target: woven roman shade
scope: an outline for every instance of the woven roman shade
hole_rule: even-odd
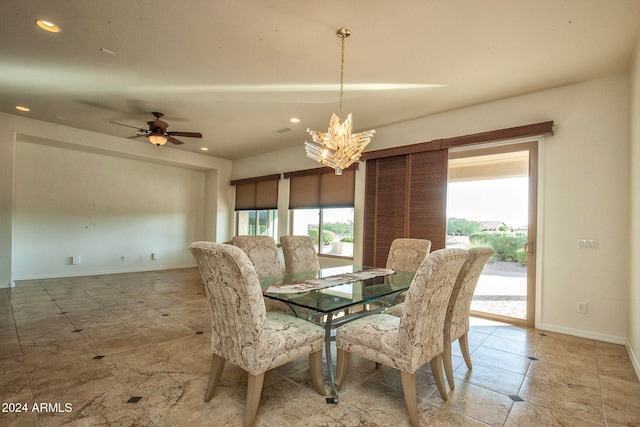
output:
[[[354,207],[355,191],[355,171],[358,167],[351,167],[343,171],[343,175],[336,175],[332,169],[324,168],[285,173],[284,177],[290,179],[289,209],[331,208]]]
[[[236,186],[236,191],[235,210],[264,210],[277,209],[278,193],[278,182],[280,178],[280,174],[231,181],[231,185]]]

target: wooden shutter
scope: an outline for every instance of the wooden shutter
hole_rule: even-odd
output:
[[[444,248],[446,243],[446,195],[447,173],[447,150],[438,150],[381,158],[367,161],[366,166],[365,214],[363,260],[364,265],[381,266],[385,265],[391,243],[394,239],[404,237],[429,239],[432,243],[432,250]]]

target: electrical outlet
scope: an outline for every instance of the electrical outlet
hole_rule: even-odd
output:
[[[596,239],[579,239],[578,242],[578,249],[583,250],[597,250],[598,248],[598,240]]]
[[[577,312],[583,314],[587,314],[587,303],[585,302],[577,302]]]

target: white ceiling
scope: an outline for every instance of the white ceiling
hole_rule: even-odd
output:
[[[145,128],[153,110],[163,112],[170,131],[201,131],[203,139],[181,138],[186,144],[167,147],[200,152],[200,147],[209,147],[207,154],[231,160],[300,144],[309,137],[305,129],[326,130],[331,113],[338,113],[340,66],[340,40],[334,32],[344,26],[353,33],[346,41],[344,113],[354,114],[354,132],[466,106],[616,74],[628,72],[640,27],[640,0],[624,0],[266,0],[3,0],[0,16],[0,111],[121,137],[135,136],[136,130],[110,123],[115,122]],[[59,34],[46,33],[34,25],[35,18],[51,20],[63,28]],[[29,106],[30,113],[17,112],[15,105]],[[148,144],[143,138],[131,140],[131,144]],[[290,117],[300,117],[300,124],[289,123]],[[101,52],[100,48],[116,53],[112,56]],[[279,133],[285,127],[293,131]]]

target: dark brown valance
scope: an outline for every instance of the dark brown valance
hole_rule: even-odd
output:
[[[469,145],[519,138],[531,137],[543,135],[553,134],[554,121],[548,121],[539,123],[472,134],[440,139],[414,144],[372,151],[364,152],[361,157],[362,160],[370,160],[400,155],[405,155],[437,150],[446,149]]]
[[[323,167],[317,168],[295,171],[287,172],[284,173],[284,179],[289,179],[295,177],[326,174],[335,174],[335,170],[329,167]],[[355,163],[342,171],[354,171],[359,169],[359,163]]]

